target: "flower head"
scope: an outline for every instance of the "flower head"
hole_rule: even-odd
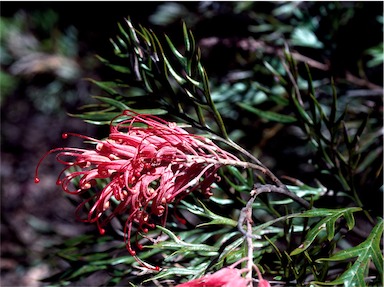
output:
[[[235,268],[227,267],[220,270],[212,274],[209,274],[197,279],[180,284],[175,287],[247,287],[249,281],[241,276],[241,270]]]
[[[116,214],[123,214],[127,216],[125,228],[127,247],[131,254],[136,255],[130,244],[131,234],[134,225],[139,232],[145,232],[154,227],[153,216],[161,218],[163,225],[166,218],[168,204],[181,199],[189,193],[197,189],[207,196],[211,195],[210,187],[213,182],[218,179],[217,170],[229,160],[239,160],[234,156],[221,149],[210,140],[200,136],[193,135],[178,126],[151,115],[140,115],[130,111],[125,111],[111,122],[109,136],[104,141],[77,134],[63,134],[64,139],[70,135],[79,137],[93,143],[94,149],[69,148],[58,148],[50,151],[42,157],[36,169],[35,182],[39,182],[38,169],[44,158],[51,153],[57,153],[56,159],[65,166],[58,178],[57,183],[66,193],[81,195],[86,199],[78,206],[76,214],[83,221],[97,224],[101,233],[105,232],[103,228]],[[86,210],[85,216],[80,215]],[[93,193],[87,193],[91,188]]]
[[[252,278],[246,278],[242,277],[242,274],[249,271],[249,268],[240,269],[236,269],[235,266],[244,261],[249,259],[247,258],[243,258],[226,268],[221,269],[214,273],[206,275],[200,278],[196,279],[177,285],[175,287],[246,287],[250,285]],[[252,264],[254,269],[257,271],[258,279],[258,287],[270,287],[270,283],[262,277],[261,273],[259,269],[256,265]]]

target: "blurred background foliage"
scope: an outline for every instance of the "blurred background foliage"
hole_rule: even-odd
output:
[[[121,261],[103,262],[106,251],[122,242],[100,237],[97,247],[104,252],[87,254],[92,241],[87,237],[97,233],[96,229],[74,222],[73,207],[60,192],[51,190],[60,167],[52,163],[44,171],[48,179],[45,186],[33,185],[33,172],[39,157],[52,147],[75,144],[80,142],[62,142],[60,136],[63,131],[78,132],[97,137],[105,136],[106,125],[93,126],[67,115],[81,113],[84,105],[94,107],[100,103],[94,96],[104,96],[110,86],[96,84],[86,79],[109,82],[120,80],[121,74],[104,63],[99,58],[124,66],[130,66],[116,55],[111,40],[121,33],[117,25],[129,16],[134,25],[150,28],[159,36],[168,35],[176,49],[183,51],[185,47],[182,22],[190,29],[201,52],[201,62],[208,74],[211,96],[225,124],[229,137],[258,158],[279,177],[287,176],[305,183],[306,187],[315,186],[327,193],[317,201],[317,207],[332,208],[361,205],[374,218],[382,215],[382,160],[383,28],[383,2],[261,2],[257,1],[223,2],[199,2],[30,2],[2,2],[0,23],[1,99],[1,186],[2,286],[42,286],[35,278],[47,277],[66,268],[71,261],[76,268],[63,276],[63,283],[81,279],[75,286],[93,285],[110,280],[109,284],[120,284],[112,281],[127,276],[129,270],[110,267],[122,262],[129,264],[131,259],[115,255]],[[345,247],[354,246],[366,239],[373,227],[363,215],[357,218],[355,239],[344,241]],[[324,249],[315,251],[319,259],[326,250],[332,250],[338,239],[327,243],[325,235],[319,239]],[[61,243],[65,240],[86,233],[78,242]],[[77,243],[85,254],[72,253]],[[198,214],[200,210],[194,210],[186,201],[185,209]],[[283,254],[280,263],[291,260],[290,256]],[[79,261],[101,263],[87,267]],[[58,248],[62,250],[58,257],[50,254]],[[212,256],[218,250],[209,250],[203,256]],[[268,242],[260,241],[262,254]],[[185,270],[183,274],[196,274],[197,270]],[[232,245],[241,244],[233,234]],[[208,235],[222,238],[226,235],[218,233]],[[239,257],[220,250],[225,256]],[[295,228],[291,221],[285,228]],[[189,236],[192,245],[196,238]],[[217,209],[225,203],[219,201]]]

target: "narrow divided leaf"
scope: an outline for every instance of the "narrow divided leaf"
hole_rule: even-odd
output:
[[[349,260],[357,257],[356,261],[343,273],[336,279],[330,282],[314,282],[315,284],[322,285],[333,286],[338,285],[362,287],[367,286],[365,279],[368,275],[368,271],[371,261],[377,270],[381,279],[381,287],[383,284],[383,255],[380,246],[380,242],[382,238],[383,230],[383,220],[379,218],[379,223],[375,226],[366,240],[357,246],[340,251],[329,258],[322,258],[317,260],[316,262]]]
[[[290,253],[291,256],[300,254],[302,252],[308,249],[321,231],[326,230],[328,240],[330,240],[334,237],[335,225],[337,220],[341,217],[347,217],[347,225],[349,229],[354,227],[350,225],[355,222],[351,220],[352,213],[356,212],[361,210],[361,208],[353,207],[352,208],[332,209],[316,209],[305,212],[299,217],[301,217],[326,216],[315,225],[315,226],[311,228],[307,234],[303,243],[297,248]]]
[[[291,123],[296,122],[296,118],[292,116],[286,115],[281,114],[270,111],[263,111],[257,108],[251,106],[245,103],[237,103],[237,105],[246,110],[262,118],[267,120],[272,121],[283,123]]]

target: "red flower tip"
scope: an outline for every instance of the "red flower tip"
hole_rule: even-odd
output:
[[[34,181],[35,183],[39,183],[40,181],[41,180],[37,177],[35,177]]]
[[[68,138],[68,134],[67,133],[63,133],[62,136],[63,139],[67,139]]]
[[[101,227],[98,225],[98,228],[100,235],[104,235],[105,233],[105,229]]]
[[[136,256],[136,251],[135,251],[129,247],[128,246],[128,251],[131,255],[132,256]]]
[[[182,218],[177,216],[177,219],[181,224],[186,225],[187,221],[186,220]]]

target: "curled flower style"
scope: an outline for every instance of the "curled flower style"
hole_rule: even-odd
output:
[[[36,169],[35,182],[39,182],[38,171],[39,166],[46,156],[52,153],[57,153],[56,160],[66,166],[58,177],[57,183],[66,192],[70,194],[81,195],[86,198],[77,208],[76,213],[79,219],[85,222],[96,223],[101,233],[105,233],[103,228],[114,217],[119,214],[125,214],[127,218],[124,229],[128,251],[135,256],[135,252],[131,247],[131,232],[135,226],[138,232],[146,233],[155,226],[153,218],[157,216],[164,225],[169,203],[177,201],[196,189],[200,189],[202,193],[208,197],[212,195],[210,187],[214,181],[219,179],[217,171],[220,167],[230,162],[239,161],[236,157],[220,148],[210,140],[201,136],[191,134],[175,124],[150,115],[140,115],[127,110],[111,121],[109,137],[101,140],[82,135],[69,133],[62,137],[76,136],[94,144],[94,149],[68,148],[57,148],[50,151],[42,157]],[[86,217],[80,215],[86,209]],[[101,189],[99,183],[105,183]],[[92,193],[86,192],[92,188]]]

